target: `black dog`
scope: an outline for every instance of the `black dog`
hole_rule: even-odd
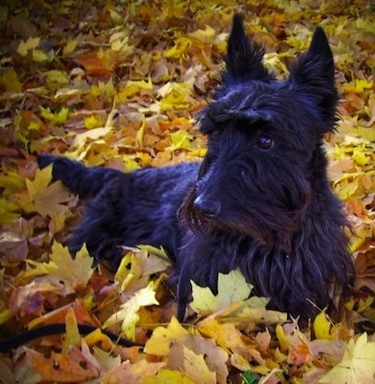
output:
[[[332,298],[346,293],[354,275],[353,263],[342,228],[346,223],[341,211],[341,206],[330,190],[326,174],[326,159],[322,145],[324,134],[335,130],[337,93],[334,83],[334,68],[332,54],[326,37],[322,29],[316,28],[309,50],[297,61],[288,80],[279,81],[262,65],[263,49],[248,40],[244,32],[242,16],[236,15],[229,39],[225,70],[213,100],[200,114],[200,130],[208,137],[208,150],[202,164],[187,163],[163,168],[145,169],[126,174],[113,170],[96,167],[90,168],[61,157],[43,155],[38,159],[41,167],[53,162],[53,176],[82,197],[92,195],[93,199],[81,224],[68,243],[73,254],[85,243],[97,262],[109,257],[116,266],[121,256],[117,245],[135,246],[141,244],[161,245],[169,252],[180,275],[178,291],[178,318],[183,319],[190,292],[190,279],[217,292],[217,275],[239,267],[248,281],[254,285],[256,294],[271,298],[269,306],[306,319],[314,315],[317,307],[332,306]]]

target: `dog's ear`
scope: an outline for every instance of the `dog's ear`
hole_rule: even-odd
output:
[[[335,85],[334,62],[332,52],[330,48],[328,40],[322,28],[317,27],[313,35],[309,49],[299,60],[291,72],[290,81],[294,84],[305,86],[310,98],[316,102],[317,106],[321,111],[322,117],[326,120],[333,122],[335,121],[336,107],[338,99],[337,91]]]
[[[259,80],[268,80],[274,78],[268,72],[262,63],[264,52],[264,48],[250,41],[250,39],[246,36],[243,23],[243,16],[239,14],[234,15],[232,30],[229,37],[228,42],[227,54],[225,58],[226,68],[225,72],[223,74],[223,81],[235,82],[258,79]]]

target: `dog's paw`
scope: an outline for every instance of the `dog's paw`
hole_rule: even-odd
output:
[[[56,156],[46,153],[42,153],[44,154],[39,155],[37,159],[37,162],[40,169],[42,169],[49,165],[49,164],[53,163],[56,158]]]

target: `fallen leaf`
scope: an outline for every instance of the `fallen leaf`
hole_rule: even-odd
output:
[[[191,308],[196,312],[203,312],[205,311],[214,312],[229,306],[234,302],[247,299],[252,289],[251,285],[247,283],[241,272],[238,269],[227,274],[218,274],[218,294],[215,296],[208,287],[200,287],[191,280],[192,288],[192,292],[193,300],[190,304]]]
[[[349,384],[368,383],[374,382],[375,378],[375,342],[370,342],[366,339],[368,334],[364,333],[359,336],[357,340],[351,339],[348,344],[341,362],[339,363],[320,379],[319,383],[323,384],[334,383],[345,383]]]

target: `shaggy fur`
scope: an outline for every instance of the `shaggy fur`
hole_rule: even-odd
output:
[[[40,167],[53,163],[53,176],[82,197],[93,196],[82,223],[69,240],[69,247],[73,255],[84,243],[97,262],[107,257],[117,266],[122,255],[117,245],[135,246],[141,244],[161,245],[169,252],[176,268],[180,273],[178,292],[178,317],[182,320],[191,292],[190,279],[217,292],[217,276],[239,267],[249,283],[254,285],[255,294],[270,297],[269,307],[287,312],[305,319],[312,317],[317,309],[332,304],[332,297],[346,292],[354,277],[353,263],[342,228],[346,223],[341,211],[340,203],[330,190],[326,174],[326,158],[322,147],[323,135],[334,130],[336,120],[335,111],[338,98],[334,82],[333,58],[326,36],[321,28],[316,28],[310,47],[294,66],[287,80],[278,81],[262,64],[263,50],[246,37],[241,16],[236,15],[229,39],[225,70],[222,75],[222,81],[211,103],[204,108],[199,117],[200,129],[208,138],[208,150],[202,164],[187,163],[161,168],[148,168],[125,174],[116,170],[95,167],[89,168],[65,158],[48,155],[39,156]]]

